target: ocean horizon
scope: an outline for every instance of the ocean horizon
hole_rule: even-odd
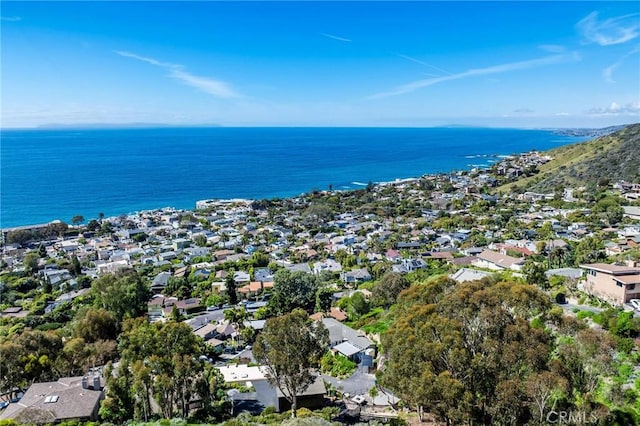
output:
[[[1,129],[1,157],[0,228],[45,223],[55,220],[69,222],[74,215],[82,215],[88,221],[102,212],[107,217],[167,207],[194,209],[197,200],[238,198],[255,199],[292,197],[314,190],[353,190],[368,184],[489,166],[504,156],[535,150],[543,151],[590,138],[559,135],[550,130],[458,127],[405,128],[363,127],[290,127],[239,128],[217,127],[162,127],[158,128],[62,129]]]

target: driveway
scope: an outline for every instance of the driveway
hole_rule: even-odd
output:
[[[375,386],[376,380],[375,375],[366,373],[359,367],[351,376],[345,379],[337,379],[337,378],[325,375],[321,375],[322,379],[332,384],[335,388],[351,395],[368,395],[370,389]]]

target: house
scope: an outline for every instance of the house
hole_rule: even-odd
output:
[[[487,272],[467,268],[463,268],[452,274],[448,277],[459,283],[463,283],[463,282],[480,280],[484,278],[492,276],[492,274]]]
[[[390,249],[386,251],[385,256],[388,261],[395,262],[399,261],[401,259],[401,255],[400,254],[397,250]]]
[[[521,270],[525,260],[521,258],[517,258],[506,255],[487,249],[477,255],[477,259],[473,263],[473,265],[479,267],[494,270],[503,270],[508,269],[517,271]]]
[[[236,284],[245,283],[249,283],[250,281],[250,275],[248,272],[242,271],[235,271],[233,277],[234,281]]]
[[[298,264],[287,265],[283,266],[286,267],[284,268],[292,272],[301,271],[306,273],[310,273],[312,272],[310,267],[308,263],[296,263]]]
[[[185,315],[204,310],[204,308],[201,304],[199,298],[189,298],[189,299],[177,301],[175,305],[180,314]]]
[[[177,251],[177,250],[181,250],[186,248],[190,246],[191,242],[190,240],[182,238],[178,238],[178,239],[173,240],[172,245],[173,249]]]
[[[9,318],[23,318],[27,316],[29,312],[25,310],[18,306],[19,307],[9,307],[0,313],[0,317]]]
[[[423,254],[423,256],[427,258],[432,260],[443,261],[450,261],[454,259],[453,254],[449,251],[442,251],[440,252],[428,252]]]
[[[310,409],[319,409],[325,406],[324,398],[326,391],[322,378],[321,379],[318,375],[315,380],[311,385],[301,393],[297,395],[297,403],[298,407],[302,407]],[[279,388],[276,388],[277,402],[276,411],[281,412],[286,411],[291,409],[291,404]]]
[[[227,383],[245,383],[250,382],[255,392],[236,392],[231,396],[233,400],[234,414],[247,411],[258,415],[265,407],[273,406],[278,413],[288,410],[292,407],[280,390],[271,385],[266,378],[266,368],[262,366],[250,366],[240,364],[217,367]],[[298,408],[319,409],[325,405],[324,396],[326,392],[324,384],[320,377],[316,377],[315,381],[304,391],[296,396]]]
[[[621,266],[612,264],[596,263],[581,265],[579,266],[587,272],[584,288],[587,292],[603,299],[616,305],[622,305],[630,301],[631,299],[640,298],[640,268],[632,266]]]
[[[258,268],[254,270],[254,277],[255,281],[261,282],[268,282],[273,281],[273,275],[272,271],[268,268]]]
[[[354,269],[350,271],[342,272],[341,277],[344,282],[348,284],[351,283],[359,283],[372,280],[372,278],[370,274],[366,268],[362,268],[360,269]]]
[[[224,281],[216,281],[211,283],[212,290],[214,293],[219,294],[226,293],[227,289],[226,282]]]
[[[216,333],[216,329],[218,324],[210,323],[209,323],[198,329],[193,332],[198,336],[202,338],[206,341],[215,337]]]
[[[55,382],[33,383],[19,401],[10,403],[0,415],[0,421],[7,420],[12,420],[18,423],[41,424],[68,421],[79,421],[84,422],[97,420],[100,403],[104,396],[103,391],[103,381],[100,376],[88,377],[79,376],[62,378]]]
[[[420,258],[414,259],[402,259],[401,264],[392,266],[392,271],[399,273],[405,273],[417,271],[417,270],[426,268],[427,266],[426,262]]]
[[[359,363],[363,358],[368,349],[375,350],[375,345],[372,341],[365,337],[363,333],[345,325],[333,318],[323,318],[322,322],[329,332],[330,347],[335,353],[339,353]]]
[[[342,272],[342,265],[333,259],[327,259],[323,262],[316,262],[313,267],[314,274],[319,274],[324,271],[335,272]]]
[[[171,277],[171,273],[164,271],[166,272],[161,272],[156,275],[153,280],[150,288],[153,293],[158,293],[162,292],[167,285],[169,280]]]
[[[346,313],[343,311],[338,307],[331,307],[330,309],[329,316],[340,322],[344,321],[348,318]]]
[[[624,212],[623,216],[628,217],[632,219],[640,219],[640,207],[634,206],[622,206]]]
[[[254,281],[249,284],[243,286],[238,289],[238,292],[248,299],[257,295],[266,289],[272,289],[274,285],[274,282],[260,282]]]

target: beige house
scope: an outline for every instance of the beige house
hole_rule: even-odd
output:
[[[610,264],[598,263],[592,264],[580,265],[587,273],[586,277],[585,290],[590,293],[616,305],[622,305],[629,302],[631,299],[640,298],[640,268],[629,266],[622,266]]]
[[[511,270],[518,271],[522,270],[525,260],[524,258],[517,258],[491,250],[485,249],[475,257],[477,258],[471,264],[477,267],[484,268],[497,271],[509,269]]]

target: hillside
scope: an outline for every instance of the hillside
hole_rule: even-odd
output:
[[[537,192],[548,192],[559,186],[585,186],[596,185],[599,179],[609,179],[610,181],[623,180],[636,182],[640,181],[640,122],[628,126],[616,132],[585,142],[560,147],[547,152],[553,159],[539,168],[540,173],[502,186],[498,190],[503,191],[512,189],[515,185]]]

